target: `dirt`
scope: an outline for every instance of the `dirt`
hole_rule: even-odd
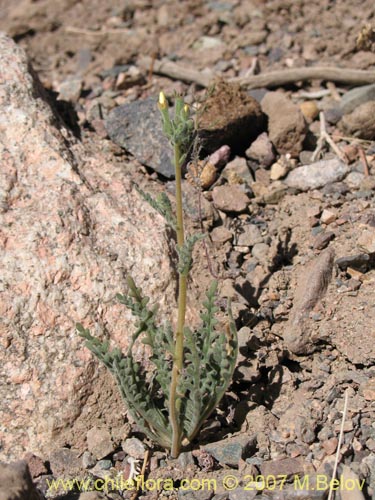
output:
[[[162,451],[152,449],[148,472],[150,478],[171,477],[178,483],[182,477],[221,479],[226,471],[238,478],[282,474],[287,464],[287,476],[322,473],[331,475],[346,394],[348,398],[344,437],[339,461],[365,482],[363,498],[375,498],[375,418],[374,283],[375,277],[374,250],[365,250],[372,245],[362,241],[364,232],[374,233],[375,148],[373,135],[365,142],[337,140],[365,179],[355,185],[338,183],[303,193],[282,191],[279,201],[268,203],[253,190],[248,212],[236,215],[215,210],[202,222],[207,231],[223,225],[236,236],[248,223],[257,224],[264,236],[264,251],[259,259],[237,247],[234,240],[218,245],[209,240],[195,251],[195,265],[190,282],[191,300],[188,309],[188,321],[197,322],[199,305],[213,274],[219,274],[221,297],[232,299],[234,315],[245,339],[240,346],[240,358],[232,386],[189,454],[190,463],[168,459]],[[126,153],[107,138],[103,119],[114,106],[157,94],[162,87],[169,96],[175,91],[185,94],[191,101],[205,94],[197,85],[152,74],[152,66],[122,88],[118,81],[119,65],[136,66],[140,56],[165,57],[196,69],[213,69],[224,78],[246,74],[254,63],[261,71],[326,64],[341,67],[373,70],[375,65],[371,26],[375,24],[375,10],[373,0],[310,1],[294,0],[202,2],[198,0],[159,2],[136,0],[129,2],[86,0],[1,1],[0,29],[9,33],[27,52],[34,68],[64,119],[90,152],[101,151],[110,161],[122,163],[129,176],[147,191],[171,190],[169,183],[146,167],[135,171]],[[124,414],[124,426],[118,426],[118,391],[110,378],[87,400],[87,413],[76,416],[84,437],[93,411],[98,426],[109,428],[117,447],[131,431]],[[257,448],[244,451],[235,469],[222,463],[204,447],[216,442],[219,449],[250,435],[257,435]],[[333,90],[329,98],[344,94],[349,87],[333,87],[321,82],[296,83],[282,90],[297,103],[299,91]],[[77,78],[82,84],[76,100],[56,101],[62,83]],[[309,122],[309,135],[303,145],[310,153],[315,147],[320,124],[317,116]],[[252,165],[257,183],[267,193],[271,185],[269,170]],[[356,264],[340,267],[335,260],[364,253],[370,257]],[[195,207],[188,209],[187,230],[201,229]],[[286,496],[258,491],[258,498],[298,498],[290,483]],[[178,498],[172,494],[147,492],[141,498]],[[56,446],[68,446],[80,440],[68,434]],[[190,185],[189,207],[198,203],[198,192]],[[324,208],[335,213],[331,222],[323,223],[321,219]],[[201,194],[208,206],[212,201],[212,187]],[[317,269],[328,252],[329,270]],[[317,244],[315,239],[331,231],[326,243]],[[79,453],[86,451],[87,444],[82,436]],[[125,465],[111,456],[112,463],[119,469]],[[367,168],[357,146],[367,154]],[[41,490],[46,478],[35,479]],[[326,149],[323,158],[330,159],[333,153]],[[198,498],[192,490],[184,498]],[[252,138],[242,148],[242,157]]]

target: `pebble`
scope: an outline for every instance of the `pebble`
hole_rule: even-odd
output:
[[[327,232],[323,232],[317,235],[313,243],[313,248],[317,250],[322,250],[328,246],[329,242],[335,238],[335,233],[331,231]]]
[[[37,477],[48,473],[48,470],[43,460],[39,457],[30,452],[29,452],[24,455],[23,459],[27,462],[31,476],[33,479]]]
[[[223,185],[223,186],[215,186],[212,192],[214,206],[218,209],[224,212],[230,212],[239,213],[244,212],[247,208],[250,201],[248,197],[239,185]]]
[[[269,137],[279,154],[285,154],[289,153],[293,156],[297,156],[302,150],[302,145],[306,135],[307,129],[307,125],[303,116],[298,106],[293,103],[284,93],[276,91],[267,93],[261,102],[262,110],[268,115],[268,125]]]
[[[275,152],[274,147],[268,136],[267,132],[262,132],[246,151],[246,155],[250,160],[257,161],[260,165],[264,167],[268,167],[274,162],[275,158]]]
[[[122,72],[118,75],[116,80],[115,87],[118,90],[125,90],[136,85],[142,85],[144,82],[144,76],[139,69],[139,68],[133,65],[130,65],[126,72]]]
[[[114,451],[115,448],[108,430],[104,428],[93,427],[86,434],[88,450],[90,452],[99,460],[105,457]]]
[[[340,269],[345,271],[349,267],[350,267],[364,273],[369,269],[370,263],[370,258],[368,254],[363,253],[359,254],[351,255],[341,257],[337,259],[335,263]]]
[[[163,134],[161,117],[157,105],[157,97],[153,97],[142,100],[138,100],[117,107],[111,111],[105,121],[105,125],[109,136],[111,140],[132,154],[141,163],[151,168],[168,179],[174,178],[174,167],[171,160],[171,148],[167,139]]]
[[[215,181],[218,173],[216,168],[212,163],[208,162],[204,165],[204,166],[202,171],[200,175],[200,184],[202,188],[203,189],[207,189],[212,186],[212,185]]]
[[[343,113],[339,108],[335,107],[329,109],[324,112],[327,123],[331,124],[332,125],[336,125],[341,119],[343,115]]]
[[[241,157],[235,157],[232,161],[228,163],[221,173],[222,177],[227,180],[229,184],[240,184],[245,183],[249,184],[253,181],[253,177],[247,163],[246,159]]]
[[[253,453],[256,441],[256,436],[250,436],[243,435],[230,438],[228,438],[218,442],[202,446],[201,449],[207,452],[223,465],[227,465],[233,467],[237,467],[240,459],[245,459]]]
[[[77,103],[81,93],[82,87],[82,79],[70,79],[61,83],[59,87],[59,93],[57,99],[73,103]]]
[[[103,459],[104,460],[99,460],[97,463],[97,465],[100,469],[105,470],[109,470],[112,466],[112,462],[111,460],[107,460]]]
[[[329,225],[330,224],[336,220],[337,216],[336,212],[333,211],[328,209],[324,209],[321,215],[320,220],[323,224]]]
[[[66,448],[60,448],[55,450],[50,454],[49,459],[49,466],[51,471],[55,477],[68,476],[74,476],[78,474],[81,470],[81,461],[79,457],[79,453],[72,449]]]
[[[93,467],[96,463],[96,460],[93,454],[90,452],[86,450],[83,454],[82,457],[82,464],[85,469]]]
[[[346,134],[361,138],[362,139],[371,140],[375,139],[375,122],[374,118],[375,112],[375,100],[362,104],[349,114],[343,116],[342,120],[338,124],[339,128]]]
[[[177,460],[179,464],[181,467],[185,468],[190,465],[194,465],[195,463],[194,458],[191,451],[187,451],[189,452],[181,452]]]
[[[375,401],[375,379],[371,379],[361,386],[361,389],[363,393],[364,398],[368,401]]]
[[[223,226],[218,226],[213,229],[210,234],[211,240],[215,243],[223,244],[227,242],[232,240],[233,236],[232,232]]]
[[[339,181],[344,178],[348,171],[348,166],[336,158],[328,160],[323,160],[304,166],[298,167],[291,171],[285,179],[284,181],[288,186],[296,188],[302,191],[304,191],[321,188],[327,184]]]
[[[299,475],[304,472],[304,459],[301,457],[294,458],[288,458],[278,459],[270,461],[264,461],[261,466],[261,471],[262,475],[267,476],[272,476],[285,475],[290,476]]]
[[[253,246],[252,251],[252,256],[256,258],[261,262],[267,261],[268,256],[270,249],[269,245],[265,243],[258,243]]]
[[[335,453],[337,449],[338,441],[339,440],[335,437],[333,437],[329,439],[324,441],[322,444],[323,447],[327,455],[331,455]]]
[[[371,228],[373,229],[364,229],[358,239],[357,243],[359,247],[367,253],[371,254],[375,253],[375,228]]]
[[[363,104],[369,101],[375,101],[375,84],[365,85],[366,86],[357,87],[347,92],[343,95],[339,105],[339,108],[342,114],[346,114],[350,113]]]
[[[222,168],[229,160],[231,154],[231,150],[229,146],[225,145],[224,145],[220,147],[220,148],[210,155],[208,161],[218,169]]]
[[[260,230],[258,226],[254,224],[246,224],[241,227],[241,233],[237,236],[236,241],[236,245],[245,246],[249,246],[251,247],[258,243],[263,243],[263,237]]]
[[[319,109],[315,101],[305,101],[300,104],[300,109],[305,118],[308,122],[312,122],[319,114]]]
[[[348,174],[345,180],[346,184],[351,188],[353,189],[358,188],[360,187],[362,182],[365,177],[363,173],[354,171]]]
[[[122,447],[123,451],[132,457],[138,459],[143,459],[144,457],[145,452],[147,449],[146,445],[141,441],[137,438],[133,437],[134,438],[127,438],[124,442],[123,440]]]
[[[277,162],[271,166],[270,177],[271,180],[278,180],[284,177],[285,177],[289,170],[289,168],[284,164]]]

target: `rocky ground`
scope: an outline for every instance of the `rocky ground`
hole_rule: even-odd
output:
[[[2,255],[1,310],[1,446],[0,493],[6,498],[107,498],[252,499],[326,499],[337,450],[339,458],[337,478],[341,481],[336,500],[375,499],[375,203],[375,8],[372,1],[183,1],[97,1],[3,0],[0,12],[0,29],[8,34],[0,39],[0,141],[2,161],[0,238]],[[174,461],[145,438],[128,418],[112,378],[89,354],[74,331],[76,321],[106,333],[124,349],[129,343],[130,317],[114,299],[130,271],[166,315],[174,312],[173,250],[162,219],[134,192],[133,181],[150,193],[166,192],[174,200],[174,176],[167,143],[163,140],[156,100],[162,88],[171,101],[176,91],[198,112],[202,145],[201,162],[189,167],[184,184],[187,229],[208,232],[206,242],[197,245],[191,283],[188,322],[198,321],[199,305],[214,273],[219,279],[220,306],[230,297],[239,333],[240,353],[232,387],[191,448]],[[213,479],[218,488],[201,490],[157,491],[151,487],[142,490],[82,493],[49,487],[53,479],[126,477],[144,463],[146,480],[170,480],[174,489],[185,479]],[[323,68],[317,76],[292,73],[296,68]],[[363,481],[363,488],[350,491],[350,481]],[[265,84],[255,79],[278,70]],[[25,458],[29,469],[13,463]]]

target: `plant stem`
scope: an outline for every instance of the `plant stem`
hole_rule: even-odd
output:
[[[178,311],[177,326],[175,336],[175,346],[171,381],[169,414],[172,431],[172,441],[171,454],[173,458],[177,458],[180,452],[181,444],[180,406],[181,401],[177,396],[177,390],[179,378],[183,367],[183,352],[184,342],[183,333],[185,322],[187,283],[187,277],[180,274],[179,277],[178,302]],[[177,243],[178,248],[182,247],[184,243],[184,231],[182,201],[181,162],[181,152],[178,144],[175,144],[174,149],[175,176],[176,180],[176,189]]]

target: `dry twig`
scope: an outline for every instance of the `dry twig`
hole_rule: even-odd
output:
[[[341,425],[339,437],[336,454],[334,467],[332,475],[332,479],[333,481],[336,477],[338,464],[339,463],[340,453],[343,437],[344,430],[344,426],[346,418],[348,403],[348,389],[346,389],[345,394],[344,406]],[[331,500],[334,491],[333,488],[330,488],[328,498],[327,500]]]
[[[312,161],[316,161],[323,147],[324,143],[328,143],[329,145],[340,159],[346,163],[346,157],[331,138],[326,130],[326,126],[324,112],[321,111],[319,114],[320,122],[320,136],[318,140],[316,148],[313,153],[312,157]]]
[[[297,68],[278,70],[262,74],[231,78],[229,81],[240,84],[240,85],[249,89],[263,87],[276,87],[301,81],[307,81],[316,79],[354,85],[359,85],[373,83],[375,82],[375,71],[368,71],[329,67],[308,67],[306,68]],[[222,76],[211,71],[200,71],[180,65],[166,59],[154,61],[154,72],[175,79],[197,84],[206,87],[217,77]],[[138,59],[138,63],[141,67],[149,69],[151,60],[150,57],[146,56]]]
[[[144,456],[144,458],[140,475],[144,477],[147,465],[148,465],[149,454],[149,450],[146,450]],[[131,500],[135,500],[137,499],[140,492],[140,491],[138,488],[134,493],[131,498]]]
[[[369,168],[366,156],[362,147],[360,146],[358,146],[358,150],[360,158],[363,164],[364,171],[364,175],[368,177],[369,175]]]

